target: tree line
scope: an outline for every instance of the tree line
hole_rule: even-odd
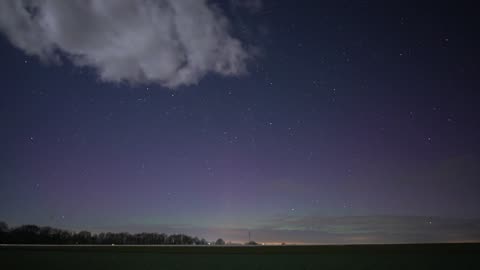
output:
[[[88,231],[84,231],[76,232],[49,227],[47,226],[41,227],[34,225],[23,225],[16,227],[9,228],[5,222],[0,222],[0,244],[87,244],[110,245],[207,245],[211,244],[218,245],[225,245],[224,239],[218,239],[215,243],[210,243],[203,239],[182,234],[173,234],[169,235],[162,233],[141,233],[131,234],[126,232],[116,233],[106,232],[108,233],[92,233]]]

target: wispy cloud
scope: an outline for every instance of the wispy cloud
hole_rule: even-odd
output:
[[[243,43],[231,35],[229,22],[220,9],[206,0],[168,0],[96,1],[74,0],[70,1],[54,0],[0,0],[0,31],[4,33],[13,45],[23,50],[26,54],[37,56],[44,60],[58,63],[65,57],[77,66],[94,68],[98,73],[100,79],[108,82],[157,83],[167,87],[195,84],[208,73],[213,73],[228,76],[240,75],[246,71],[246,63],[250,57]]]

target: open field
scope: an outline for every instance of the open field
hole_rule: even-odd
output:
[[[480,244],[418,244],[416,245],[363,245],[341,246],[259,246],[253,247],[237,246],[227,247],[183,246],[0,246],[0,261],[3,269],[480,269]]]

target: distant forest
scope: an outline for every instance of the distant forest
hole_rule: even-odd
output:
[[[218,239],[217,241],[209,243],[205,239],[201,239],[182,234],[175,234],[169,235],[162,233],[142,233],[132,234],[124,232],[118,233],[112,233],[110,232],[97,234],[86,231],[74,232],[45,226],[41,227],[34,225],[22,225],[17,227],[9,228],[5,222],[0,222],[0,244],[88,244],[111,245],[179,245],[225,245],[224,239]]]

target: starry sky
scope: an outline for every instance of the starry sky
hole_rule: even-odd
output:
[[[11,1],[0,3],[0,218],[10,225],[31,224],[46,225],[75,230],[183,233],[240,242],[248,240],[248,230],[255,241],[271,243],[382,243],[480,241],[480,117],[478,106],[480,102],[478,17],[472,5],[455,2],[363,1],[139,1]]]

